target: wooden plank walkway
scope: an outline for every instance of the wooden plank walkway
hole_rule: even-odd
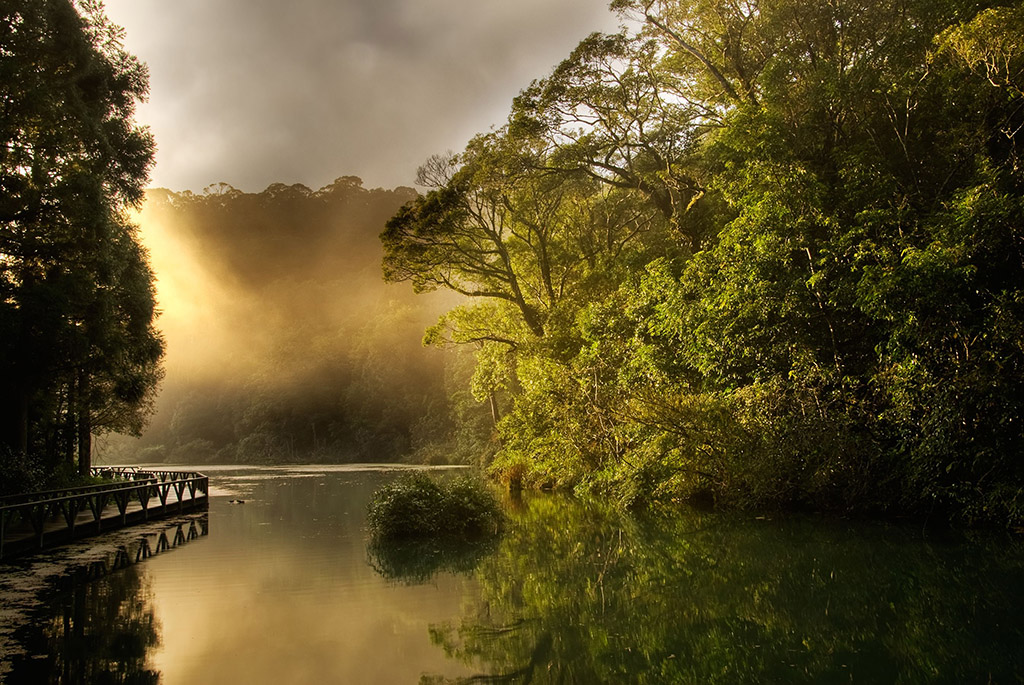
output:
[[[94,470],[94,474],[122,479],[106,485],[31,493],[0,499],[0,561],[42,549],[137,523],[207,507],[208,503],[208,476],[194,472],[144,470],[131,467],[101,467]]]

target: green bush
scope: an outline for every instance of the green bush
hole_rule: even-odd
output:
[[[380,540],[390,540],[424,538],[440,538],[463,539],[488,537],[499,534],[504,526],[504,517],[496,499],[483,483],[467,477],[440,482],[420,472],[402,477],[378,490],[371,499],[368,511],[368,523],[374,538]]]

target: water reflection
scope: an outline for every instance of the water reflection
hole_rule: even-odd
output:
[[[1021,546],[1000,539],[926,541],[917,532],[883,526],[789,519],[780,523],[700,514],[640,519],[620,515],[597,504],[529,497],[496,553],[483,561],[475,575],[482,592],[457,621],[434,624],[430,638],[451,658],[483,671],[475,677],[423,676],[420,683],[693,683],[832,682],[913,683],[1021,682],[1024,671],[1021,569],[1024,565]]]
[[[368,564],[385,579],[412,584],[427,582],[440,573],[466,574],[475,570],[483,559],[496,551],[499,540],[491,538],[477,541],[441,540],[374,540],[368,546]]]
[[[211,499],[212,538],[206,544],[189,546],[181,553],[162,555],[146,564],[154,595],[156,614],[162,625],[162,643],[152,651],[152,667],[160,672],[163,685],[206,683],[244,683],[248,685],[291,683],[332,683],[387,684],[416,683],[423,672],[443,672],[453,677],[472,673],[456,665],[446,666],[446,657],[429,642],[428,625],[457,616],[463,603],[476,594],[475,584],[465,576],[439,571],[426,583],[412,584],[383,578],[368,564],[366,510],[371,493],[398,473],[362,468],[323,467],[295,471],[279,469],[242,469],[214,474],[220,494]]]
[[[66,558],[54,555],[53,568],[61,571],[44,579],[44,585],[36,594],[35,605],[14,632],[13,639],[20,647],[7,664],[6,680],[13,683],[105,684],[114,683],[126,685],[158,683],[161,675],[149,665],[151,652],[161,641],[160,625],[155,615],[152,589],[138,562],[177,548],[208,534],[208,518],[203,514],[145,527],[131,535],[123,532],[105,547],[91,548],[85,559],[76,557],[76,550],[65,551]],[[36,560],[22,564],[22,570],[48,562]]]
[[[23,632],[21,639],[31,657],[22,656],[14,660],[10,678],[11,682],[35,683],[98,684],[106,683],[141,684],[158,683],[159,674],[147,666],[148,651],[160,642],[160,629],[154,615],[151,592],[137,568],[133,566],[95,582],[78,584],[70,592],[61,595],[45,608],[45,612],[31,628]]]
[[[210,506],[211,536],[204,536],[203,519],[150,534],[134,548],[102,535],[89,544],[109,546],[99,563],[72,565],[51,555],[0,569],[0,681],[7,683],[321,683],[660,683],[1017,682],[1024,681],[1023,547],[999,538],[939,539],[897,527],[807,519],[758,520],[706,514],[626,517],[595,502],[534,495],[508,502],[511,526],[491,548],[368,547],[364,513],[371,493],[395,474],[333,470],[288,473],[277,470],[242,469],[217,474]],[[30,566],[77,571],[44,594],[13,591]],[[12,632],[23,649],[20,656],[5,648]],[[44,597],[27,609],[19,609],[19,596]]]

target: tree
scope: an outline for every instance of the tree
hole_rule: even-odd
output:
[[[463,154],[446,165],[453,170],[446,179],[426,167],[421,174],[440,180],[442,184],[406,206],[389,221],[381,238],[385,248],[384,275],[390,281],[411,281],[418,292],[443,287],[470,298],[485,298],[513,310],[515,320],[535,338],[542,338],[564,304],[595,295],[604,279],[603,293],[615,288],[625,263],[644,251],[647,238],[659,228],[650,215],[625,201],[622,193],[588,178],[548,172],[546,152],[536,141],[508,128],[472,140]],[[510,330],[507,336],[471,336],[462,342],[501,342],[512,345],[525,340]]]
[[[146,67],[122,48],[123,31],[106,20],[100,1],[36,0],[7,3],[0,21],[0,43],[5,57],[0,63],[0,99],[3,109],[0,137],[0,321],[5,342],[1,361],[4,402],[0,409],[0,442],[11,451],[33,454],[52,469],[71,459],[77,449],[81,471],[89,471],[92,431],[139,428],[158,377],[162,343],[154,327],[152,276],[125,211],[140,204],[155,150],[151,134],[133,123],[134,107],[147,93]]]
[[[495,465],[538,482],[576,484],[620,492],[677,497],[704,492],[734,504],[896,509],[1019,522],[1024,481],[1020,428],[1024,379],[1021,240],[1022,212],[1019,134],[1024,124],[1020,2],[999,8],[982,1],[615,0],[611,6],[641,27],[637,33],[588,37],[550,76],[531,85],[515,102],[503,140],[531,153],[500,158],[515,161],[518,188],[560,188],[579,183],[616,191],[586,195],[591,209],[614,197],[654,229],[604,263],[612,288],[580,287],[564,311],[524,297],[544,327],[531,326],[541,344],[518,347],[500,430],[507,439]],[[388,234],[391,276],[434,287],[479,281],[448,253],[411,232]],[[507,337],[507,319],[476,311],[447,327],[467,341]],[[451,235],[453,212],[398,224]],[[537,260],[515,274],[520,281],[544,276]],[[491,265],[469,231],[461,247]],[[492,206],[510,212],[519,207],[511,197]],[[478,189],[472,183],[444,190]]]
[[[421,170],[421,177],[440,185],[406,206],[390,220],[383,235],[385,279],[395,281],[410,280],[419,291],[443,287],[470,300],[447,313],[427,332],[425,343],[473,345],[477,365],[471,381],[473,397],[488,404],[495,425],[505,416],[512,397],[518,406],[523,385],[539,389],[544,382],[528,369],[553,369],[542,360],[563,364],[578,352],[580,341],[574,322],[582,306],[612,293],[632,269],[648,261],[652,245],[662,244],[666,224],[659,214],[637,204],[631,189],[605,183],[592,176],[556,168],[542,142],[514,125],[472,141],[458,158],[434,158]]]

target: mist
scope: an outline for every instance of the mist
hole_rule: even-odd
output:
[[[472,355],[421,348],[422,333],[448,305],[381,281],[379,234],[387,218],[410,196],[418,165],[439,150],[462,148],[473,135],[503,123],[511,99],[533,79],[554,67],[584,37],[595,30],[614,31],[620,21],[603,0],[572,0],[521,4],[342,0],[302,0],[297,3],[106,0],[106,15],[124,30],[124,47],[148,66],[149,99],[139,104],[136,121],[152,131],[158,143],[150,183],[175,190],[153,190],[136,219],[157,279],[161,329],[167,341],[166,372],[150,424],[141,440],[103,436],[97,441],[101,459],[118,460],[240,461],[392,459],[448,460],[479,450],[491,433],[473,419],[479,408],[466,389]],[[357,174],[340,180],[354,187],[347,195],[329,181],[341,173]],[[453,417],[469,434],[450,435]],[[424,444],[449,444],[424,456]]]
[[[137,458],[147,461],[253,463],[308,461],[389,461],[409,458],[448,461],[452,455],[427,457],[423,453],[446,429],[450,398],[446,388],[446,365],[451,373],[450,354],[421,346],[422,331],[447,307],[441,296],[416,296],[406,284],[385,284],[381,276],[379,234],[390,215],[417,194],[412,188],[366,189],[357,177],[347,176],[315,191],[302,185],[273,184],[261,193],[245,193],[226,184],[215,184],[199,194],[153,189],[135,219],[155,272],[160,326],[166,341],[165,376],[150,425],[139,440],[109,439],[100,443],[104,459]]]

